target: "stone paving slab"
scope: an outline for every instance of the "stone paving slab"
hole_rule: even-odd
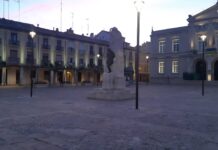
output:
[[[196,86],[156,85],[140,85],[139,96],[139,110],[135,110],[135,100],[117,101],[113,101],[91,100],[87,99],[87,95],[94,87],[64,87],[42,88],[34,88],[34,93],[33,98],[28,97],[29,92],[29,88],[0,89],[0,150],[214,150],[218,149],[218,92],[218,87],[205,87],[205,97],[201,96],[200,87]],[[135,90],[133,86],[129,89]]]

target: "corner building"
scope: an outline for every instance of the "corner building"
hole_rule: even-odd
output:
[[[94,37],[88,37],[81,35],[74,34],[73,30],[71,28],[65,32],[59,32],[58,29],[54,30],[50,30],[34,26],[30,24],[13,21],[2,18],[0,21],[0,85],[24,85],[30,83],[30,77],[31,71],[35,83],[39,83],[54,84],[58,83],[58,79],[61,79],[63,82],[72,84],[77,83],[85,82],[87,81],[95,83],[101,81],[101,77],[103,70],[103,66],[102,62],[105,57],[105,52],[108,46],[108,43],[104,41],[95,39]],[[29,34],[30,30],[36,32],[36,36],[32,39]],[[98,53],[100,57],[96,57]]]
[[[200,80],[203,78],[209,81],[218,80],[218,56],[217,52],[218,44],[218,12],[217,14],[218,6],[218,2],[216,4],[205,10],[193,16],[189,15],[187,20],[188,22],[187,26],[169,29],[154,31],[153,30],[151,34],[150,65],[150,70],[151,80],[154,82],[179,82],[185,80]],[[203,48],[203,43],[200,37],[202,34],[207,36],[205,44],[205,48],[204,52],[205,56],[204,62],[202,58]],[[202,71],[204,67],[206,71]]]
[[[0,85],[26,85],[30,84],[30,80],[31,74],[34,80],[34,83],[47,84],[51,85],[56,84],[61,80],[65,83],[74,84],[90,83],[97,84],[102,81],[103,65],[106,58],[106,52],[109,46],[108,40],[99,38],[93,35],[87,36],[75,34],[72,29],[68,29],[65,33],[57,30],[49,30],[30,24],[9,20],[2,18],[0,21]],[[28,33],[33,30],[36,34],[33,40]],[[127,43],[125,49],[134,51],[132,47]],[[130,61],[133,62],[132,56]],[[129,60],[125,61],[129,64]]]

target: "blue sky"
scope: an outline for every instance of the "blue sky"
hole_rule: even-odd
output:
[[[116,26],[121,32],[124,37],[126,37],[126,41],[131,43],[132,47],[136,45],[136,10],[133,4],[133,0],[62,0],[62,32],[69,28],[73,27],[75,33],[80,34],[85,34],[93,32],[95,35],[102,30],[108,30],[112,27]],[[140,43],[150,40],[151,29],[158,30],[175,27],[184,26],[188,24],[186,20],[189,14],[194,15],[207,8],[213,5],[218,1],[214,0],[144,0],[145,2],[141,14],[141,22]],[[51,29],[56,28],[60,28],[60,13],[61,8],[60,6],[61,0],[39,0],[35,1],[29,0],[20,0],[20,13],[21,11],[20,21],[34,24],[35,25],[39,24],[40,27]],[[19,21],[18,5],[17,0],[9,0],[9,19]],[[6,18],[8,18],[8,2],[5,1],[4,7],[5,9],[4,13]],[[2,0],[0,7],[0,17],[3,17],[3,4],[4,0]]]

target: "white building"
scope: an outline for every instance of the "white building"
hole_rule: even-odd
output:
[[[150,62],[150,74],[152,82],[167,82],[171,81],[194,80],[199,80],[203,78],[209,80],[218,80],[218,56],[217,52],[218,44],[218,12],[217,14],[218,7],[218,3],[209,8],[193,16],[189,15],[188,20],[187,18],[188,24],[187,26],[169,29],[154,31],[152,31],[151,36]],[[203,51],[203,42],[200,37],[202,35],[206,35],[205,48],[204,55],[205,53],[205,62],[202,57]]]

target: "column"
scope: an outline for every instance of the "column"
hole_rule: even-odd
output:
[[[34,83],[37,83],[38,81],[39,71],[37,67],[35,70],[35,76]]]
[[[63,80],[65,84],[66,82],[67,71],[65,69],[63,72]]]
[[[50,78],[49,85],[53,85],[54,83],[54,71],[52,70],[50,70]]]
[[[6,77],[7,75],[6,71],[6,67],[3,67],[2,70],[2,85],[7,85]]]
[[[79,72],[75,71],[74,76],[74,82],[77,86],[78,80],[78,73]]]
[[[212,58],[211,57],[205,60],[206,62],[207,67],[206,68],[206,80],[211,81],[212,79],[212,72],[213,74],[212,65]]]
[[[26,83],[23,81],[25,81],[24,78],[24,67],[20,67],[20,84],[23,85]]]

